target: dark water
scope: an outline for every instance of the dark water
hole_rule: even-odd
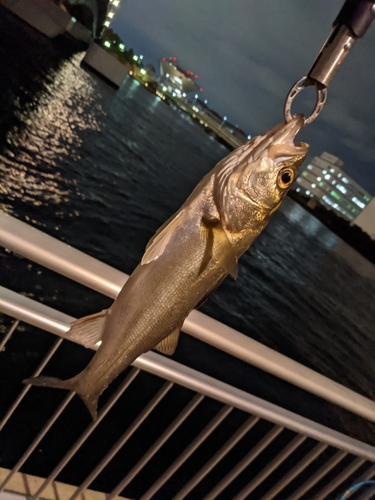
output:
[[[83,54],[49,42],[24,27],[1,37],[1,67],[6,69],[0,76],[0,155],[1,205],[3,210],[129,274],[141,257],[147,242],[157,228],[179,207],[196,184],[228,151],[182,115],[168,107],[129,77],[117,92],[99,79],[81,69],[80,64]],[[204,306],[203,311],[249,336],[370,398],[374,398],[375,374],[375,268],[292,200],[287,198],[269,225],[240,262],[238,281],[228,279]],[[175,359],[281,405],[373,443],[375,439],[370,429],[362,420],[304,393],[183,335]],[[1,284],[77,317],[92,313],[109,305],[109,300],[1,250]],[[2,364],[3,401],[6,408],[20,387],[11,388],[9,369],[17,382],[30,374],[49,336],[40,333],[28,336],[20,347],[15,340],[10,346],[10,355]],[[67,364],[62,358],[59,376],[76,373],[78,364],[88,361],[86,352],[71,355]]]

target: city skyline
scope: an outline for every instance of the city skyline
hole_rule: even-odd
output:
[[[199,83],[204,89],[202,98],[207,99],[210,107],[252,135],[261,134],[283,119],[284,100],[291,86],[301,77],[307,73],[329,33],[333,22],[342,5],[342,0],[332,0],[329,4],[324,0],[281,0],[277,2],[270,0],[239,2],[221,1],[207,0],[203,3],[198,1],[155,0],[151,3],[144,0],[122,0],[110,27],[121,36],[127,46],[144,55],[144,62],[157,66],[162,57],[176,57],[182,66],[190,69],[199,75]],[[375,26],[371,26],[363,39],[357,41],[328,89],[328,100],[319,118],[303,130],[298,138],[307,142],[311,145],[309,159],[325,150],[341,158],[346,172],[374,196],[375,194],[375,155],[374,120],[375,101],[373,89],[375,82],[375,66],[371,64],[375,53]],[[301,93],[293,108],[293,112],[310,112],[313,97],[309,89]]]

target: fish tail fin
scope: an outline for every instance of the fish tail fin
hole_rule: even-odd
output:
[[[61,380],[57,378],[45,376],[32,377],[27,379],[23,380],[23,383],[32,385],[40,387],[47,387],[63,389],[75,392],[77,394],[78,394],[85,404],[89,411],[94,421],[98,420],[97,419],[97,411],[98,399],[101,394],[92,394],[86,393],[80,390],[78,380],[78,375],[70,379],[65,380]]]
[[[57,378],[45,376],[39,376],[37,377],[33,377],[23,380],[23,383],[41,387],[47,387],[63,389],[75,391],[74,385],[74,381],[75,377],[71,379],[65,380],[61,380]]]

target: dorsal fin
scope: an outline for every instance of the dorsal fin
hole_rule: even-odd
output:
[[[157,350],[162,353],[168,355],[173,355],[177,347],[180,333],[180,327],[179,327],[174,330],[174,331],[155,346],[154,349]]]

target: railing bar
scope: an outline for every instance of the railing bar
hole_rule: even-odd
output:
[[[248,495],[260,485],[273,471],[277,469],[280,464],[289,456],[306,440],[306,436],[299,435],[294,438],[271,462],[267,467],[266,467],[236,496],[234,500],[242,500],[248,497]]]
[[[133,479],[170,437],[180,426],[193,411],[203,400],[204,396],[197,393],[189,403],[151,447],[147,452],[107,497],[106,500],[110,500],[119,494]]]
[[[143,500],[149,500],[169,479],[178,469],[194,452],[205,440],[219,425],[228,415],[234,408],[230,406],[224,406],[184,451],[171,465],[140,499]]]
[[[274,426],[250,451],[215,487],[205,496],[205,500],[213,500],[236,478],[250,463],[254,461],[257,457],[284,429],[283,427],[279,426]]]
[[[80,437],[63,458],[57,465],[35,493],[29,500],[38,500],[39,496],[45,489],[56,477],[70,460],[103,419],[112,407],[117,401],[126,389],[139,373],[140,369],[133,368],[120,386],[110,398],[100,411],[98,414],[97,420],[92,422],[86,429]]]
[[[334,479],[319,492],[314,498],[314,500],[322,500],[326,499],[329,494],[334,490],[352,474],[366,461],[361,458],[355,458],[351,464]]]
[[[25,385],[20,393],[12,404],[3,418],[0,422],[0,431],[1,431],[18,406],[21,402],[24,397],[32,386],[29,384]],[[58,338],[52,346],[45,357],[43,359],[41,363],[35,371],[32,376],[35,377],[39,375],[58,348],[62,342],[64,338]]]
[[[19,460],[10,473],[6,478],[0,487],[0,492],[4,491],[4,487],[9,481],[19,470],[33,452],[38,445],[61,414],[74,396],[75,392],[70,392],[64,399],[60,404],[57,409],[37,436]]]
[[[174,500],[183,500],[190,491],[194,489],[197,484],[220,462],[223,458],[242,438],[259,420],[259,417],[251,416],[242,425],[227,441],[215,454],[200,470],[183,488],[174,498]]]
[[[12,325],[7,332],[0,343],[0,353],[18,326],[20,322],[19,320],[15,320]]]
[[[281,491],[294,479],[328,447],[328,445],[324,443],[318,443],[304,458],[304,459],[279,481],[261,500],[271,500]]]
[[[83,482],[76,490],[74,494],[70,498],[70,500],[74,500],[82,493],[83,493],[92,482],[101,472],[124,445],[149,415],[153,410],[169,391],[173,386],[174,384],[170,382],[165,382],[162,387],[141,412],[121,437],[113,446]]]
[[[326,463],[309,479],[298,488],[287,500],[298,500],[309,490],[318,482],[341,461],[347,456],[347,453],[342,451],[337,451],[330,460]]]

